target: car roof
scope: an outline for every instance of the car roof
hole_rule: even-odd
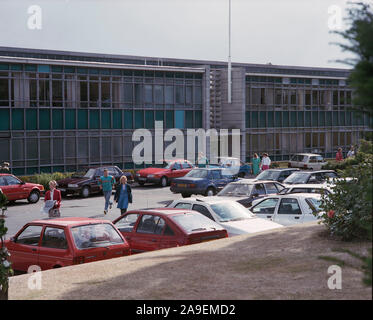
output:
[[[297,154],[293,154],[293,156],[296,155],[300,155],[315,156],[323,156],[319,154],[309,153],[295,153]]]
[[[282,171],[289,170],[296,171],[300,171],[300,169],[298,168],[275,168],[271,169],[264,170],[266,171]],[[264,172],[263,170],[262,172]]]
[[[64,226],[76,226],[88,224],[105,223],[112,223],[108,220],[104,220],[91,218],[77,217],[67,217],[63,218],[59,218],[44,220],[40,219],[31,221],[30,224],[36,223],[41,224],[51,225]]]
[[[314,188],[322,188],[326,189],[329,187],[325,184],[293,184],[295,185],[290,185],[286,188],[311,188],[309,189]]]
[[[211,170],[209,171],[214,170],[222,170],[225,168],[217,167],[203,167],[201,168],[197,167],[192,170]]]
[[[135,212],[144,214],[151,213],[149,214],[164,215],[175,215],[179,214],[186,213],[190,212],[195,213],[194,211],[186,209],[179,208],[175,208],[161,207],[162,208],[143,209],[134,209],[127,212],[128,213]]]
[[[287,198],[308,198],[312,197],[317,198],[321,198],[321,195],[317,193],[291,193],[289,194],[273,195],[266,197],[262,198],[265,199],[272,198],[274,197]]]
[[[222,199],[216,196],[212,196],[214,197],[195,197],[187,199],[180,198],[175,200],[179,202],[191,203],[195,204],[196,203],[200,203],[211,204],[221,202],[227,202],[238,203],[234,200],[229,200],[224,198]]]
[[[0,173],[0,176],[7,176],[12,175],[14,174],[8,173]]]
[[[279,182],[271,180],[266,180],[248,179],[240,179],[236,181],[234,181],[228,184],[252,184],[269,183],[279,183]]]
[[[301,170],[296,173],[319,173],[326,172],[330,172],[337,173],[333,170]]]

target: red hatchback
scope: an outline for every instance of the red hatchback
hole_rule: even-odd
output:
[[[44,189],[43,185],[31,183],[26,183],[22,181],[13,175],[11,174],[0,174],[0,188],[7,198],[9,202],[13,202],[17,200],[26,199],[31,203],[35,203],[39,201],[40,197],[43,193]]]
[[[222,227],[210,219],[195,211],[181,209],[167,208],[158,208],[160,209],[133,210],[126,213],[113,222],[128,242],[131,249],[131,253],[136,253],[198,243],[211,240],[228,237],[227,231]]]
[[[12,269],[20,271],[27,271],[31,265],[37,265],[43,270],[96,261],[129,255],[130,251],[129,245],[120,233],[110,221],[86,218],[57,218],[59,219],[41,220],[35,220],[25,225],[16,235],[9,240],[5,240],[5,244],[11,255],[10,260],[12,264]]]
[[[190,171],[194,168],[193,164],[187,160],[181,159],[175,160],[165,160],[163,167],[151,167],[139,170],[137,172],[135,176],[135,181],[137,181],[140,185],[144,185],[146,183],[152,183],[159,184],[163,187],[165,187],[175,178],[182,177],[186,175]]]

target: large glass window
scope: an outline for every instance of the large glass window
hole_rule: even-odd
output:
[[[54,107],[58,107],[62,106],[63,95],[62,86],[62,81],[60,80],[52,80],[52,104]]]
[[[174,87],[172,86],[165,86],[165,103],[168,104],[173,104],[174,102]]]
[[[133,111],[131,110],[124,110],[124,129],[132,129],[133,127]]]
[[[111,102],[110,89],[110,82],[102,82],[101,85],[101,101],[102,107],[110,107]]]
[[[10,128],[9,122],[10,118],[10,114],[9,109],[0,109],[0,130],[9,130]]]
[[[98,107],[99,92],[98,83],[99,82],[90,82],[89,85],[89,95],[90,107]]]
[[[52,110],[52,115],[53,129],[55,130],[59,130],[63,129],[63,110],[59,109],[57,110]]]
[[[153,92],[152,88],[153,89],[152,85],[146,85],[144,86],[145,92],[145,103],[151,103],[149,104],[153,103]]]
[[[176,86],[176,95],[175,93],[176,99],[176,104],[183,104],[181,105],[185,104],[185,102],[184,87],[182,86]]]
[[[154,88],[154,102],[157,104],[162,104],[164,103],[163,90],[163,86],[159,85],[155,85]]]
[[[0,79],[0,106],[8,106],[9,104],[9,84],[8,79]]]
[[[133,99],[133,85],[131,84],[126,84],[128,83],[124,84],[124,102],[132,103]]]
[[[135,113],[135,129],[142,128],[144,128],[144,111],[142,110],[136,110]]]
[[[23,130],[24,128],[24,109],[13,109],[12,112],[12,129],[15,130]]]
[[[185,113],[184,111],[176,110],[175,113],[175,128],[183,129],[184,127]]]
[[[35,109],[27,109],[26,112],[26,130],[37,130],[37,110]]]

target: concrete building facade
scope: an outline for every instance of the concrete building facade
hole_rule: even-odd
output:
[[[66,171],[77,171],[86,166],[114,164],[126,169],[144,167],[134,164],[131,157],[133,148],[132,133],[136,128],[146,128],[154,130],[154,120],[163,120],[165,129],[178,128],[184,131],[189,128],[241,129],[241,160],[249,160],[254,152],[268,152],[273,160],[287,160],[294,152],[317,152],[332,158],[339,146],[346,151],[351,144],[356,144],[371,128],[372,119],[360,117],[352,109],[353,92],[347,85],[348,70],[233,63],[232,78],[232,104],[227,104],[227,65],[222,62],[111,55],[0,47],[0,161],[7,161],[11,163],[12,172],[19,175],[43,172]]]

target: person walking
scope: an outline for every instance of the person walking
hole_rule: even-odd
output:
[[[203,152],[199,152],[199,156],[197,160],[198,167],[201,168],[205,168],[208,164],[208,160],[206,156],[205,156]]]
[[[113,186],[114,184],[115,186],[115,178],[112,176],[108,174],[108,170],[105,168],[103,172],[103,176],[101,176],[98,180],[98,184],[102,190],[104,195],[105,203],[104,210],[104,214],[106,215],[108,211],[108,210],[109,205],[111,210],[112,206],[112,202],[110,200],[112,192]]]
[[[252,163],[252,172],[254,176],[255,174],[255,176],[259,173],[260,169],[260,162],[261,162],[260,158],[257,153],[254,153],[254,155],[251,161]]]
[[[132,203],[132,191],[130,185],[127,184],[127,177],[123,175],[120,179],[120,183],[117,185],[116,190],[114,197],[114,201],[118,202],[117,203],[117,208],[119,208],[121,212],[121,215],[125,213],[127,210],[129,203]]]
[[[343,159],[342,148],[338,148],[338,150],[336,154],[336,161],[341,162],[339,161],[343,161]]]
[[[263,153],[261,164],[261,170],[263,171],[269,169],[271,163],[271,159],[269,157],[267,153]]]
[[[54,206],[49,210],[49,218],[61,217],[60,216],[61,194],[60,190],[56,189],[57,185],[57,181],[53,180],[49,182],[49,189],[45,194],[44,199],[45,203],[48,200],[54,200],[55,202]]]
[[[350,149],[347,154],[347,158],[351,158],[355,156],[355,152],[354,147],[355,146],[351,145]]]

